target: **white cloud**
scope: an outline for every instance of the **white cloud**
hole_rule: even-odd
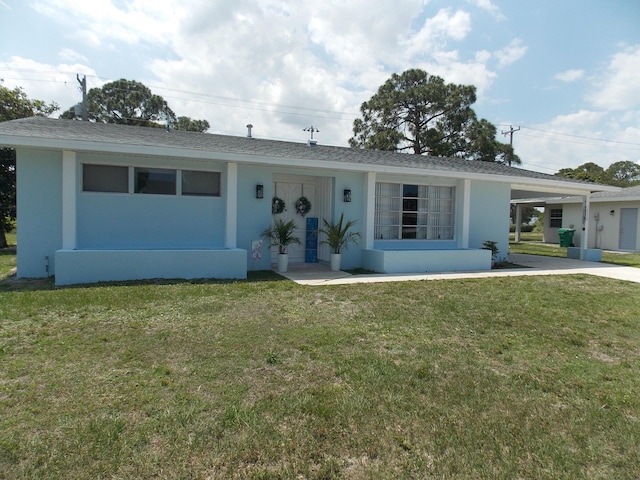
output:
[[[511,41],[509,45],[493,53],[496,59],[497,57],[499,68],[503,68],[508,66],[514,63],[524,56],[526,52],[528,47],[521,45],[522,41],[517,38]]]
[[[570,69],[563,72],[559,72],[553,77],[564,82],[572,82],[577,80],[583,77],[585,72],[581,69]]]
[[[143,66],[152,74],[151,81],[136,77],[166,99],[178,114],[208,119],[214,131],[244,135],[246,123],[254,123],[256,136],[289,139],[300,138],[302,126],[316,125],[322,130],[318,140],[333,144],[346,144],[361,103],[369,98],[392,73],[412,68],[422,68],[451,82],[477,85],[479,98],[492,84],[497,75],[486,65],[494,57],[504,64],[510,56],[505,52],[491,53],[482,49],[470,60],[464,59],[457,48],[472,30],[469,12],[448,8],[429,11],[424,0],[397,0],[393,2],[372,2],[365,0],[338,2],[263,0],[212,1],[194,0],[188,3],[176,0],[144,0],[87,2],[83,0],[37,0],[35,8],[63,28],[74,42],[72,48],[60,49],[61,58],[68,62],[81,64],[107,51],[120,52],[127,49],[145,52],[148,59]],[[82,35],[84,50],[77,49],[76,35]],[[491,9],[491,3],[480,2],[480,8]]]
[[[422,28],[416,33],[411,32],[406,40],[407,48],[407,53],[411,56],[428,54],[443,49],[450,39],[459,41],[465,38],[471,29],[471,19],[469,13],[459,10],[452,13],[451,9],[446,8],[438,11],[435,16],[426,19]]]
[[[6,62],[0,62],[0,71],[11,71],[11,77],[5,79],[3,85],[8,88],[21,87],[30,98],[42,100],[48,103],[55,101],[60,106],[60,110],[52,115],[56,117],[81,100],[81,95],[78,89],[79,85],[76,79],[76,73],[85,74],[92,77],[92,86],[99,86],[93,69],[81,63],[45,64],[15,56]]]
[[[105,0],[97,2],[87,2],[83,0],[40,0],[33,3],[33,8],[40,13],[49,17],[55,21],[66,26],[70,36],[86,41],[86,34],[90,36],[93,44],[99,47],[110,40],[118,40],[132,45],[144,42],[167,43],[180,19],[180,13],[185,10],[178,7],[178,3],[174,0],[166,0],[162,2],[151,2],[147,0],[133,0],[122,5],[114,0]]]
[[[59,53],[59,56],[63,59],[69,61],[75,61],[79,62],[88,63],[88,59],[83,55],[71,49],[67,48],[63,48]]]
[[[631,47],[627,47],[613,56],[606,68],[602,70],[594,81],[594,87],[589,96],[590,101],[595,107],[607,110],[621,110],[632,109],[640,107],[640,82],[637,77],[640,70],[640,44]]]
[[[535,125],[530,128],[525,127],[514,136],[514,145],[517,153],[523,161],[523,168],[543,171],[547,173],[555,173],[563,168],[574,168],[588,162],[592,162],[605,168],[618,161],[629,160],[640,161],[640,145],[638,141],[640,130],[637,126],[640,115],[623,119],[615,112],[584,110],[557,116],[546,123]]]
[[[486,11],[492,15],[492,16],[498,20],[504,20],[506,17],[501,13],[499,8],[490,0],[466,0],[471,4],[476,6]]]

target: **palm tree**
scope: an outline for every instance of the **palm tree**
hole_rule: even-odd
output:
[[[263,231],[261,235],[269,241],[270,246],[277,245],[280,254],[286,254],[288,246],[294,244],[301,245],[300,239],[293,234],[296,227],[295,221],[291,220],[287,222],[280,218],[274,220],[273,225],[272,225]]]
[[[331,223],[323,218],[324,227],[319,230],[328,237],[320,243],[330,245],[335,254],[339,254],[351,244],[357,245],[359,239],[361,235],[360,232],[349,232],[349,229],[357,223],[356,220],[350,220],[344,223],[344,214],[342,213],[337,223]]]

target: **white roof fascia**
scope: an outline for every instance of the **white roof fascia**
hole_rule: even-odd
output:
[[[0,135],[0,143],[7,146],[43,149],[55,149],[87,152],[110,153],[195,159],[281,166],[333,170],[356,172],[369,172],[406,175],[415,176],[418,170],[425,176],[461,179],[467,179],[510,184],[514,190],[530,190],[534,186],[536,191],[569,195],[580,195],[600,191],[620,191],[619,187],[573,183],[560,180],[532,178],[513,175],[506,175],[448,170],[436,170],[363,163],[352,163],[304,159],[292,157],[278,157],[244,153],[241,154],[197,149],[160,147],[153,145],[127,144],[115,144],[107,142],[92,142],[80,140],[57,139],[6,135]]]

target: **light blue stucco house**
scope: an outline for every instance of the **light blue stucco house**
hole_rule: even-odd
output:
[[[265,245],[259,246],[261,232],[272,222],[272,199],[277,196],[285,202],[286,210],[276,215],[296,220],[303,245],[290,248],[290,262],[328,262],[331,252],[314,237],[307,219],[355,219],[362,237],[359,245],[343,252],[342,269],[359,267],[386,273],[486,270],[491,268],[490,251],[481,249],[483,241],[495,240],[504,258],[508,250],[510,200],[548,195],[587,195],[608,188],[498,164],[230,136],[41,118],[37,117],[0,123],[0,145],[17,148],[18,253],[16,274],[20,277],[54,277],[57,285],[103,281],[155,278],[245,278],[250,270],[270,269],[276,255]],[[305,195],[312,206],[304,218],[296,213],[295,201]]]

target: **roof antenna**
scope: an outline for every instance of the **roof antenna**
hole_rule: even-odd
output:
[[[316,146],[317,144],[317,140],[314,140],[313,136],[314,132],[318,132],[319,134],[319,129],[315,128],[312,124],[311,126],[303,129],[303,131],[307,131],[310,132],[310,138],[308,141],[308,145],[311,146]]]
[[[251,124],[247,124],[246,127],[248,130],[247,134],[247,138],[252,138],[252,131],[253,125]]]

